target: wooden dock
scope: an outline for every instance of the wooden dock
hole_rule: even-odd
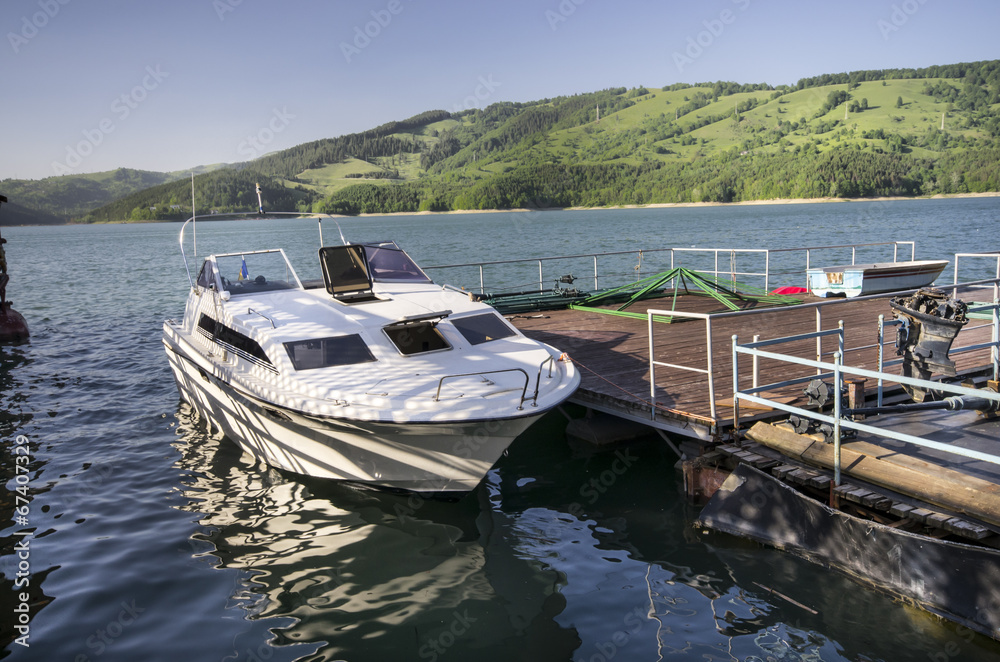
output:
[[[705,297],[679,296],[676,310],[711,314],[712,366],[716,412],[713,418],[707,374],[657,367],[655,399],[650,396],[649,321],[571,309],[516,316],[511,320],[526,334],[567,352],[582,371],[582,385],[572,400],[591,409],[641,423],[672,435],[681,435],[693,440],[683,447],[695,468],[685,468],[691,497],[709,496],[737,464],[750,464],[823,499],[866,509],[867,517],[905,521],[910,528],[931,527],[969,539],[989,538],[1000,546],[1000,506],[991,514],[958,512],[954,504],[930,502],[897,485],[895,490],[850,475],[834,492],[833,471],[810,462],[792,452],[779,452],[756,443],[745,434],[757,422],[786,420],[787,414],[781,410],[751,409],[741,404],[739,434],[733,435],[733,334],[742,345],[759,335],[762,340],[801,335],[844,326],[845,365],[873,370],[878,368],[878,316],[891,320],[890,295],[852,299],[820,299],[804,296],[802,305],[721,312],[719,302]],[[654,324],[656,361],[705,369],[708,364],[708,336],[704,319]],[[1000,467],[947,454],[916,450],[902,451],[903,443],[868,438],[869,445],[881,444],[882,450],[872,455],[881,461],[935,463],[954,482],[958,473],[967,477],[966,484],[987,482],[1000,492]],[[839,346],[837,336],[825,336],[818,349],[815,337],[780,345],[772,351],[815,360],[819,351],[828,363]],[[761,359],[757,377],[760,385],[815,375],[815,368]],[[942,420],[960,421],[954,412],[922,412],[923,429],[916,423],[906,423],[909,434],[935,437],[927,433],[939,428],[946,441],[961,434]],[[951,354],[960,376],[982,375],[990,362],[989,348]],[[956,338],[953,349],[991,341],[991,321],[972,319]],[[768,395],[772,399],[808,409],[803,383]],[[984,452],[1000,455],[1000,438],[976,432],[970,437]],[[740,388],[752,387],[753,365],[745,355],[739,362]],[[895,326],[884,328],[884,360],[895,359]],[[886,401],[910,401],[899,386],[886,391]],[[643,302],[642,309],[667,309],[669,298]],[[903,416],[883,416],[884,425],[899,427]],[[867,405],[875,398],[875,384],[866,384]],[[899,374],[899,366],[885,372]]]
[[[595,410],[643,423],[666,432],[709,442],[729,440],[733,425],[733,367],[732,336],[737,335],[740,343],[751,342],[756,334],[763,340],[809,333],[822,329],[836,329],[841,320],[845,329],[845,365],[877,370],[877,321],[880,314],[891,321],[890,295],[852,299],[820,299],[804,295],[802,305],[743,310],[736,313],[722,309],[718,301],[703,296],[685,295],[677,297],[676,311],[711,314],[712,371],[716,412],[713,417],[707,374],[657,366],[655,398],[651,398],[648,321],[577,310],[560,310],[512,316],[512,322],[525,334],[567,352],[582,371],[583,381],[573,401]],[[708,336],[703,319],[654,324],[655,356],[657,361],[707,370],[708,361]],[[808,375],[810,369],[761,360],[758,371],[760,385]],[[816,360],[817,340],[809,339],[782,345],[773,351]],[[988,323],[974,319],[958,337],[965,345],[989,341]],[[953,356],[961,374],[985,365],[989,359],[988,349]],[[748,358],[740,357],[740,388],[752,386],[752,367]],[[630,310],[670,309],[670,297],[642,302]],[[768,412],[740,407],[740,425],[768,417]],[[822,340],[823,361],[831,362],[838,343],[834,336]],[[895,328],[887,326],[885,360],[894,359]],[[781,393],[787,402],[800,398],[804,386]]]

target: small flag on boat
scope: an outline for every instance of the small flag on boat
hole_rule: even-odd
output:
[[[245,279],[249,279],[249,275],[247,266],[245,261],[245,257],[241,257],[242,263],[238,278],[239,281],[243,281]]]

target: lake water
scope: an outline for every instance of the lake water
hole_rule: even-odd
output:
[[[785,554],[692,527],[698,509],[685,503],[672,452],[655,438],[601,451],[566,442],[562,415],[551,414],[518,439],[476,490],[457,502],[376,493],[285,474],[256,465],[229,441],[211,436],[179,402],[160,340],[162,320],[182,315],[188,282],[176,241],[179,223],[77,227],[3,228],[12,280],[7,293],[32,328],[31,344],[0,349],[0,432],[6,513],[30,498],[26,525],[5,514],[0,561],[0,659],[50,661],[478,660],[997,660],[1000,645]],[[671,247],[779,248],[914,239],[918,259],[951,258],[955,251],[999,250],[1000,198],[895,202],[350,218],[340,223],[348,239],[394,239],[423,265]],[[319,241],[315,221],[198,222],[198,252],[282,246],[309,277]],[[505,266],[487,274],[505,287],[537,280],[537,264],[524,273]],[[28,648],[17,643],[21,592],[29,593]],[[639,264],[634,253],[601,268],[626,278]],[[478,272],[449,272],[447,282],[478,286]],[[584,260],[551,267],[585,275],[593,264]],[[28,468],[26,489],[18,495],[17,465]],[[324,226],[326,243],[336,243],[336,227]],[[658,268],[648,254],[642,272]]]

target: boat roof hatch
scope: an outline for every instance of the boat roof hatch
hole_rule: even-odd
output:
[[[378,300],[372,290],[373,283],[364,246],[355,244],[323,247],[318,250],[325,284],[327,292],[340,301],[352,303]]]
[[[440,321],[451,315],[453,311],[449,310],[405,316],[385,326],[390,327],[427,323],[431,323],[435,325]]]

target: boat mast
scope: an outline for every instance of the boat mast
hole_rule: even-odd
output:
[[[193,170],[191,174],[192,216],[193,244],[194,256],[196,259],[197,255],[196,230],[195,194],[194,174]]]

